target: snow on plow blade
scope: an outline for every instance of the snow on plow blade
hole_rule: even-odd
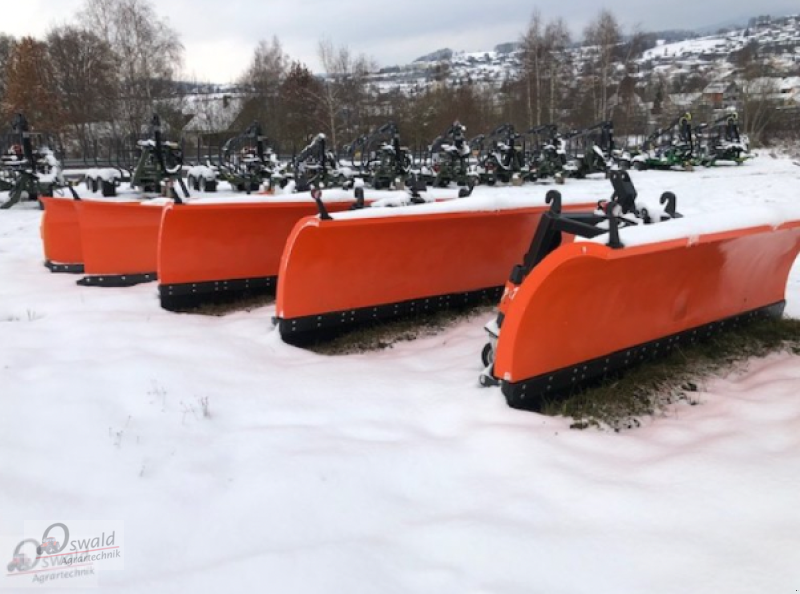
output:
[[[276,300],[276,320],[282,337],[289,342],[299,342],[323,330],[469,304],[487,298],[497,299],[510,267],[522,257],[541,215],[546,209],[543,198],[525,200],[471,197],[460,200],[392,209],[376,208],[335,216],[333,221],[310,217],[299,222],[288,239],[281,263]],[[566,208],[586,209],[592,206],[584,203]]]
[[[646,359],[658,357],[683,342],[691,342],[755,315],[782,314],[787,277],[800,248],[800,209],[758,207],[724,214],[710,213],[648,226],[640,226],[619,230],[623,246],[616,250],[601,243],[607,235],[558,247],[535,266],[521,284],[504,294],[502,324],[496,346],[492,371],[511,407],[539,411],[544,403],[585,384]]]
[[[74,202],[80,226],[85,277],[77,283],[87,286],[129,286],[156,279],[156,257],[159,228],[165,201],[159,199],[140,202],[122,202],[83,200]]]
[[[207,300],[234,297],[244,293],[257,293],[273,289],[286,239],[299,219],[319,212],[316,203],[306,195],[306,199],[299,195],[288,195],[283,199],[236,202],[228,201],[175,205],[168,207],[165,211],[158,243],[157,268],[161,306],[167,309],[180,309],[197,305]],[[324,202],[329,212],[337,212],[350,208],[353,198],[351,194],[333,192],[334,200]]]
[[[42,218],[41,227],[41,234],[45,259],[45,266],[53,272],[84,273],[80,230],[77,213],[75,208],[76,200],[41,196],[40,200],[45,208]]]

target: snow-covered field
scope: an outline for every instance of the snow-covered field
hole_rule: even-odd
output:
[[[0,535],[15,543],[25,538],[25,520],[125,522],[124,571],[99,571],[99,586],[112,592],[241,592],[374,594],[583,593],[713,594],[794,593],[800,588],[800,358],[784,354],[753,362],[733,375],[708,382],[695,407],[684,403],[635,430],[622,433],[569,430],[570,421],[508,409],[498,389],[478,388],[484,319],[467,320],[441,333],[381,351],[349,356],[322,356],[285,345],[271,326],[272,305],[219,317],[169,313],[160,309],[154,284],[107,290],[75,286],[75,276],[50,274],[42,265],[38,210],[26,204],[0,213]],[[684,172],[633,172],[640,197],[656,200],[663,190],[675,191],[681,212],[725,211],[733,206],[800,201],[800,166],[764,155],[746,165]],[[608,198],[610,186],[594,178],[558,187],[567,197]],[[788,291],[789,313],[800,317],[800,265],[794,267]],[[520,188],[476,188],[476,195],[545,193],[546,187],[529,184]],[[31,584],[31,575],[0,575],[0,590]],[[3,545],[0,562],[9,563],[14,550]]]
[[[671,56],[676,57],[699,54],[710,51],[726,51],[743,46],[746,40],[743,38],[736,39],[719,36],[711,36],[694,39],[690,39],[672,43],[665,43],[644,51],[642,58],[644,60],[651,60],[657,58],[662,58]]]

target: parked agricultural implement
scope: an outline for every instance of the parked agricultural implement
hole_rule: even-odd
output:
[[[313,137],[307,146],[302,149],[292,160],[285,173],[280,176],[280,186],[285,187],[292,178],[295,183],[295,190],[299,192],[307,192],[316,187],[328,187],[340,185],[344,182],[339,171],[337,159],[333,151],[329,149],[326,135],[321,133]]]
[[[161,120],[159,114],[153,114],[149,127],[149,136],[145,139],[134,139],[129,142],[120,142],[117,148],[116,162],[111,166],[90,169],[85,176],[86,186],[93,192],[101,192],[104,197],[112,197],[117,195],[117,188],[123,183],[129,183],[130,187],[151,195],[156,194],[178,199],[178,194],[174,187],[179,185],[184,196],[189,198],[189,192],[183,180],[183,153],[180,145],[176,142],[164,140]]]
[[[456,121],[440,136],[435,139],[429,148],[429,158],[433,175],[432,184],[437,187],[447,187],[452,181],[458,185],[464,186],[469,184],[469,158],[471,153],[469,145],[464,135],[466,129],[460,122]]]
[[[79,200],[54,197],[41,197],[40,200],[44,208],[41,224],[41,235],[43,244],[44,264],[51,272],[80,274],[84,273],[83,254],[80,225],[75,205]]]
[[[157,243],[163,208],[172,201],[161,199],[135,201],[79,200],[45,197],[41,231],[46,266],[53,272],[81,273],[87,275],[77,282],[85,286],[123,287],[155,280]]]
[[[367,206],[373,201],[370,197],[364,200],[362,187],[354,192],[338,189],[326,190],[324,203],[316,190],[312,193],[296,194],[212,203],[176,204],[166,207],[158,237],[157,271],[161,304],[165,309],[176,310],[190,309],[206,302],[229,301],[240,297],[274,290],[286,241],[298,220],[319,212],[336,213],[351,209],[358,201]],[[384,197],[405,196],[405,192],[396,192]]]
[[[747,142],[741,136],[738,123],[738,114],[734,112],[719,118],[709,124],[702,124],[696,128],[697,153],[696,158],[696,164],[707,166],[713,166],[720,162],[729,162],[740,164],[749,158],[748,152],[749,150]]]
[[[364,173],[373,189],[388,189],[404,185],[406,179],[411,173],[412,160],[408,148],[401,145],[399,130],[395,122],[388,122],[371,133],[363,142],[361,169]]]
[[[46,266],[53,272],[69,272],[86,274],[78,283],[87,286],[129,286],[155,280],[157,243],[163,207],[173,201],[182,202],[174,188],[175,183],[180,186],[185,197],[190,196],[181,176],[181,153],[176,144],[162,142],[160,118],[154,114],[151,124],[152,138],[138,142],[139,157],[137,166],[131,177],[131,184],[147,192],[162,191],[170,195],[172,199],[133,199],[125,201],[42,199],[45,209],[41,227]],[[118,179],[105,180],[117,187]]]
[[[80,273],[86,275],[77,282],[83,286],[121,287],[159,280],[162,303],[167,309],[183,309],[206,301],[238,296],[240,292],[252,293],[273,287],[283,244],[294,223],[304,216],[318,211],[310,192],[285,196],[197,200],[190,202],[156,199],[136,201],[68,200],[61,198],[44,198],[45,210],[42,222],[42,237],[46,264],[52,271]],[[327,207],[333,212],[350,208],[354,201],[353,193],[335,189]]]
[[[85,286],[114,287],[125,287],[156,280],[156,261],[158,237],[164,206],[172,202],[164,199],[123,202],[117,201],[85,200],[74,203],[80,230],[80,238],[85,278],[79,279],[78,284]]]
[[[222,149],[223,155],[223,161],[218,164],[217,171],[218,178],[228,182],[236,191],[249,193],[259,191],[264,183],[269,184],[272,178],[274,165],[272,152],[267,150],[266,143],[267,138],[263,133],[261,126],[258,122],[254,122],[241,134],[228,140]],[[195,184],[195,190],[215,191],[216,184],[210,189],[208,181],[204,182],[199,175]]]
[[[626,171],[611,171],[615,191],[611,201],[601,204],[599,210],[580,213],[563,212],[557,191],[549,193],[550,211],[542,215],[525,257],[513,268],[502,297],[497,318],[486,326],[491,340],[482,353],[485,370],[479,378],[483,385],[500,385],[510,407],[539,410],[548,402],[647,359],[659,357],[683,343],[698,340],[720,330],[758,315],[781,315],[788,275],[800,249],[800,208],[795,206],[762,206],[682,218],[675,210],[675,195],[662,194],[663,213],[641,207]]]
[[[161,119],[158,114],[154,114],[151,121],[150,128],[152,138],[138,142],[139,157],[131,178],[131,186],[137,188],[146,193],[158,193],[173,198],[178,198],[174,185],[180,186],[185,197],[191,196],[182,178],[183,155],[179,143],[163,140]]]
[[[501,124],[480,141],[480,146],[489,145],[485,153],[481,155],[476,169],[477,175],[481,183],[494,186],[498,181],[502,183],[509,183],[516,178],[523,181],[529,177],[529,171],[525,162],[524,149],[522,145],[522,136],[516,132],[512,123]]]
[[[656,130],[648,136],[637,154],[631,158],[631,163],[634,169],[640,170],[647,169],[673,169],[692,170],[694,157],[694,143],[691,114],[688,112],[673,121],[666,127]]]
[[[566,145],[566,151],[568,155],[564,170],[569,176],[581,179],[592,173],[606,172],[611,167],[615,146],[614,146],[613,123],[609,121],[603,121],[586,128],[580,129],[563,135],[563,139]]]
[[[529,174],[529,179],[534,180],[552,178],[559,183],[563,181],[564,168],[567,162],[565,143],[555,124],[546,124],[530,128],[526,134],[528,140],[527,145],[526,157]]]
[[[276,303],[276,322],[282,336],[287,342],[300,343],[315,339],[322,333],[337,333],[357,325],[470,304],[481,300],[498,298],[509,267],[522,257],[540,217],[547,209],[543,196],[513,199],[473,196],[467,199],[445,200],[395,208],[372,207],[357,211],[302,219],[295,226],[286,242],[278,276]],[[591,205],[582,200],[567,207],[585,210]]]
[[[343,146],[344,160],[350,163],[351,171],[356,175],[363,176],[365,167],[368,161],[368,157],[365,152],[365,148],[369,139],[369,135],[363,135],[358,137],[350,143]]]
[[[60,163],[50,148],[45,144],[43,135],[31,132],[27,121],[23,114],[16,114],[12,122],[12,133],[5,139],[7,147],[0,158],[0,190],[9,192],[8,200],[0,204],[0,209],[7,209],[18,203],[28,200],[34,201],[43,196],[52,196],[57,189],[66,188],[77,197],[70,185],[64,180]],[[38,146],[34,147],[34,138],[38,140]]]

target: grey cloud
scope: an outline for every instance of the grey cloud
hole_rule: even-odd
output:
[[[580,37],[584,28],[604,7],[613,12],[627,31],[639,25],[646,30],[711,26],[760,14],[785,14],[800,11],[796,0],[764,0],[757,5],[741,0],[705,0],[701,2],[675,1],[658,3],[639,0],[608,0],[603,4],[587,0],[536,3],[516,0],[507,1],[471,0],[448,1],[417,0],[366,2],[362,0],[340,0],[333,2],[322,0],[274,0],[267,2],[252,0],[172,0],[158,4],[158,9],[188,15],[180,21],[188,26],[179,28],[187,40],[200,30],[210,38],[247,39],[254,47],[258,40],[278,36],[288,53],[316,68],[316,48],[319,38],[328,37],[338,45],[347,45],[355,52],[370,55],[383,65],[407,62],[441,47],[476,51],[490,48],[499,43],[518,40],[536,7],[546,21],[560,16],[566,21],[576,39]],[[191,24],[196,18],[204,22],[195,27]],[[177,24],[177,20],[171,16],[171,23]]]

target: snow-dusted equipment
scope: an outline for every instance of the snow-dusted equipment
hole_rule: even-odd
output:
[[[410,153],[407,147],[402,146],[398,126],[393,122],[388,122],[375,130],[363,141],[362,158],[362,168],[373,189],[388,189],[402,186],[411,174],[412,161]]]
[[[41,197],[40,200],[44,207],[40,228],[46,267],[53,272],[74,273],[83,273],[84,269],[80,227],[76,207],[77,200],[54,197]]]
[[[675,210],[675,196],[666,192],[661,198],[663,213],[647,212],[636,202],[636,193],[625,171],[611,171],[615,192],[611,201],[600,205],[600,211],[573,214],[561,211],[559,194],[550,192],[551,209],[541,219],[525,257],[513,268],[501,299],[498,317],[486,326],[491,340],[482,353],[485,370],[479,379],[483,385],[500,385],[510,407],[538,410],[549,401],[644,360],[660,356],[684,342],[693,341],[754,316],[782,313],[788,274],[800,250],[800,207],[771,205],[681,218]]]
[[[156,259],[159,230],[164,206],[172,202],[165,199],[120,202],[116,201],[86,200],[73,201],[78,221],[84,277],[77,283],[86,286],[121,287],[154,281],[156,277]]]
[[[87,170],[84,176],[84,183],[91,192],[101,192],[102,196],[107,197],[113,197],[117,195],[117,189],[123,181],[131,181],[130,173],[125,169],[121,167],[98,167]]]
[[[129,286],[155,280],[158,235],[164,206],[173,202],[183,202],[173,186],[179,185],[187,198],[189,193],[182,178],[182,152],[176,143],[166,142],[162,139],[160,118],[156,113],[151,120],[150,138],[136,143],[139,155],[136,167],[130,178],[131,185],[147,192],[167,193],[172,198],[134,199],[123,201],[91,200],[46,200],[42,228],[46,263],[52,271],[80,272],[87,275],[77,283],[87,286]],[[115,195],[115,189],[124,178],[121,168],[108,168],[91,172],[103,185],[94,185],[93,190],[101,189],[106,196]]]
[[[9,192],[8,200],[0,204],[0,209],[7,209],[20,202],[28,200],[37,200],[41,196],[52,196],[57,189],[67,188],[76,199],[77,195],[63,177],[61,164],[52,151],[42,140],[42,135],[31,132],[28,122],[23,114],[17,113],[13,119],[9,145],[0,158],[0,190]],[[34,147],[33,138],[39,137],[38,146]]]
[[[257,122],[253,122],[244,132],[228,140],[222,149],[223,159],[218,168],[219,177],[230,184],[237,191],[248,193],[259,191],[264,183],[269,183],[272,177],[274,165],[272,152],[267,150],[266,143],[267,139],[263,132],[261,125]],[[206,191],[211,191],[207,183],[205,187]]]
[[[482,184],[495,185],[498,181],[502,183],[509,183],[516,179],[524,181],[529,177],[529,171],[525,159],[524,148],[522,144],[523,136],[517,133],[513,124],[506,123],[497,127],[480,140],[480,145],[488,144],[486,152],[479,157],[476,173]]]
[[[613,121],[602,121],[586,128],[575,130],[563,135],[563,139],[566,144],[568,156],[564,168],[572,177],[583,178],[592,173],[605,172],[612,166],[615,147]]]
[[[558,182],[563,181],[563,174],[567,159],[565,142],[556,124],[546,124],[530,128],[526,134],[526,159],[529,172],[529,179],[533,181],[543,179],[552,178]]]
[[[522,257],[541,216],[548,209],[542,197],[512,199],[474,196],[463,200],[423,201],[419,204],[380,209],[383,201],[376,202],[371,208],[325,217],[307,217],[297,222],[286,243],[278,275],[276,319],[281,335],[289,342],[304,342],[307,338],[355,325],[464,305],[499,296],[509,267]],[[592,206],[584,202],[568,208],[586,209]]]
[[[153,114],[150,126],[151,138],[139,141],[137,145],[139,156],[131,178],[131,186],[140,189],[144,192],[163,194],[171,198],[180,199],[173,185],[179,185],[185,197],[189,197],[189,192],[182,178],[183,153],[178,143],[164,140],[162,134],[162,126],[159,114]]]
[[[633,168],[638,170],[649,169],[673,169],[692,170],[695,154],[694,132],[692,126],[692,114],[687,112],[663,128],[656,130],[647,137],[641,147],[631,158],[631,164]]]
[[[227,300],[274,290],[282,253],[287,238],[298,220],[318,212],[319,207],[310,192],[201,204],[174,204],[166,208],[158,232],[156,269],[159,283],[159,294],[162,307],[172,310],[187,309],[209,301]],[[355,193],[337,189],[326,192],[325,211],[336,212],[348,209],[355,203]]]
[[[697,146],[696,164],[707,166],[713,166],[720,162],[731,162],[740,164],[749,158],[749,149],[747,141],[740,133],[738,121],[738,113],[730,112],[710,123],[698,126],[696,130]]]
[[[216,192],[218,183],[218,168],[208,165],[192,165],[186,169],[186,184],[194,190],[200,192]]]
[[[293,179],[295,183],[295,190],[299,192],[307,192],[316,187],[329,187],[342,184],[344,180],[339,169],[337,159],[333,151],[328,146],[326,134],[318,133],[292,160],[288,173],[283,176],[280,183],[281,187],[285,187]]]
[[[433,174],[432,185],[439,187],[447,187],[452,181],[461,186],[470,185],[469,172],[469,158],[471,153],[469,145],[465,137],[466,128],[460,122],[456,121],[440,136],[436,138],[429,148],[429,157]]]

